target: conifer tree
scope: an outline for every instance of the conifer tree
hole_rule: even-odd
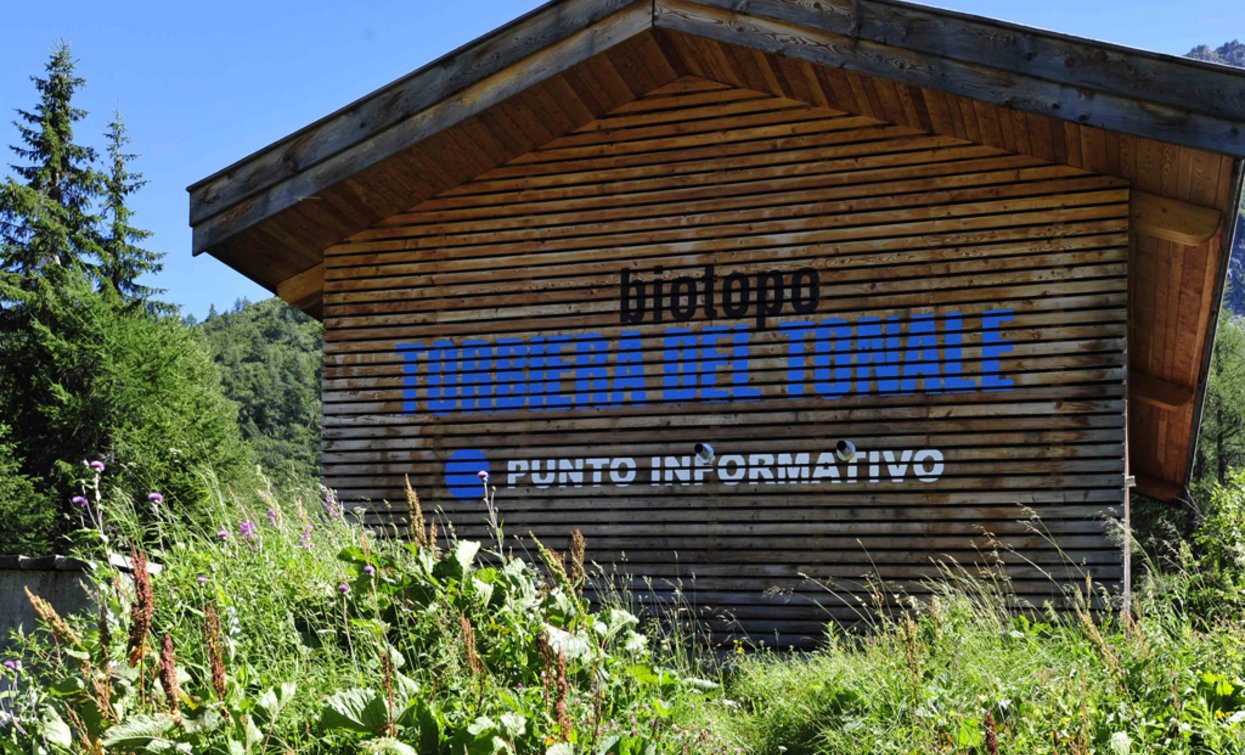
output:
[[[49,266],[86,267],[99,250],[97,224],[91,210],[102,185],[92,148],[74,142],[74,125],[87,114],[73,105],[73,97],[85,81],[75,74],[75,63],[66,43],[57,44],[45,68],[45,77],[31,77],[39,94],[39,102],[32,111],[18,109],[17,126],[21,144],[10,147],[23,163],[10,166],[21,180],[8,179],[0,190],[0,268],[29,284],[36,271]]]
[[[103,219],[105,226],[100,251],[100,262],[97,272],[101,287],[111,287],[128,303],[144,305],[153,311],[166,308],[150,300],[163,291],[140,284],[138,280],[143,274],[153,274],[162,269],[161,254],[142,248],[139,244],[152,235],[150,231],[137,228],[131,224],[132,211],[128,205],[129,198],[147,183],[142,174],[130,171],[129,166],[137,156],[125,150],[130,141],[125,125],[119,113],[115,113],[106,133],[108,162],[103,194]]]

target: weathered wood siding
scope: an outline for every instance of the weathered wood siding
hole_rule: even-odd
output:
[[[691,77],[681,79],[327,250],[325,270],[324,476],[343,498],[401,518],[403,475],[409,475],[428,511],[441,509],[462,536],[484,537],[482,505],[450,494],[445,467],[456,452],[487,458],[508,532],[562,547],[575,527],[587,534],[590,558],[652,580],[659,591],[680,577],[697,602],[726,609],[742,629],[789,639],[818,632],[826,612],[851,619],[861,579],[873,575],[915,592],[939,559],[1006,562],[1018,592],[1036,599],[1052,594],[1051,578],[1080,579],[1083,567],[1108,584],[1121,578],[1121,554],[1104,524],[1123,504],[1129,191],[1127,182],[997,149]],[[710,264],[719,290],[731,273],[791,286],[796,270],[815,270],[820,293],[810,313],[808,290],[760,323],[754,308],[734,317],[698,309],[690,320],[621,322],[621,275],[669,289],[680,275],[701,279]],[[570,365],[515,394],[514,357],[543,350],[547,371]],[[856,465],[815,461],[843,438],[861,451]],[[627,486],[611,484],[606,459],[634,459],[636,476]],[[642,375],[642,396],[618,382],[620,361]],[[695,443],[712,443],[717,460],[706,467],[689,460]],[[802,472],[781,470],[779,454],[811,454]],[[652,482],[653,458],[688,467]],[[531,468],[551,461],[564,465],[548,487]],[[840,581],[837,599],[803,577]],[[698,382],[691,399],[676,392],[688,379]],[[527,463],[526,476],[508,477],[515,461]]]

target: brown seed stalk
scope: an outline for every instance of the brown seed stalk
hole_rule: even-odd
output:
[[[99,598],[98,614],[99,646],[99,662],[102,672],[97,675],[92,673],[93,690],[98,701],[101,714],[105,719],[110,719],[112,715],[111,696],[111,651],[112,635],[102,594]]]
[[[987,711],[984,718],[983,724],[986,750],[989,755],[998,755],[999,753],[996,732],[996,726],[994,718],[991,711]]]
[[[81,643],[80,639],[68,624],[57,612],[49,602],[31,592],[28,587],[24,587],[25,592],[36,614],[48,627],[54,638],[62,644],[77,645]]]
[[[173,641],[170,634],[165,633],[161,650],[159,666],[159,680],[165,694],[168,706],[168,711],[175,720],[179,720],[180,692],[177,679]]]
[[[135,599],[131,607],[131,620],[127,648],[130,667],[134,667],[142,660],[147,648],[147,639],[154,611],[154,597],[146,557],[136,549],[131,550],[132,571],[135,588]]]
[[[571,563],[570,579],[573,585],[582,593],[587,578],[585,566],[586,544],[585,536],[577,529],[572,532]]]
[[[391,655],[386,648],[381,655],[381,661],[383,680],[383,687],[386,693],[387,711],[387,723],[385,729],[385,735],[391,737],[396,735],[395,712],[395,671]]]
[[[558,584],[569,584],[569,577],[565,567],[563,556],[545,545],[530,531],[529,536],[538,547],[538,553],[550,574]]]
[[[543,661],[543,671],[541,675],[543,687],[543,703],[545,711],[548,711],[550,696],[550,685],[552,678],[553,656],[552,649],[543,634],[537,638],[537,646]]]
[[[560,734],[563,742],[568,741],[571,727],[566,705],[569,689],[566,667],[566,659],[564,650],[559,650],[557,658],[556,673],[556,699],[555,706]]]
[[[483,672],[483,666],[476,649],[476,636],[475,631],[470,621],[464,614],[460,614],[460,625],[462,632],[466,655],[469,667],[476,678],[481,679]]]
[[[223,634],[218,614],[213,603],[208,603],[205,608],[204,632],[208,653],[211,678],[211,685],[219,700],[224,700],[226,693],[226,683]]]
[[[410,483],[409,476],[405,476],[405,490],[408,508],[408,519],[411,535],[416,545],[422,548],[429,545],[429,538],[425,528],[425,521],[418,495]]]

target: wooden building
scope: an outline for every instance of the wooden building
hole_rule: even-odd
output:
[[[1245,156],[1245,72],[888,0],[565,0],[547,5],[189,187],[195,254],[207,252],[325,322],[323,477],[344,498],[400,519],[404,476],[466,536],[484,537],[478,471],[488,469],[510,534],[533,532],[558,548],[575,527],[588,535],[590,558],[651,579],[659,592],[679,577],[695,602],[730,612],[734,628],[791,641],[818,634],[827,613],[851,618],[855,582],[870,575],[915,592],[938,560],[1003,561],[1018,593],[1038,601],[1085,572],[1118,590],[1127,580],[1121,542],[1110,530],[1126,514],[1130,489],[1171,501],[1187,484]],[[842,583],[836,598],[805,577]]]

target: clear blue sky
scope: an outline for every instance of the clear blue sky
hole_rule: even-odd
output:
[[[209,257],[191,258],[185,186],[540,4],[537,0],[379,0],[367,3],[315,0],[221,0],[213,3],[147,2],[67,0],[48,4],[9,2],[0,17],[0,144],[12,144],[17,134],[9,123],[14,107],[31,107],[35,94],[28,75],[40,71],[55,40],[69,41],[87,83],[79,103],[91,113],[79,137],[96,145],[114,107],[123,113],[141,158],[136,167],[151,181],[134,202],[138,224],[155,232],[150,247],[166,252],[165,270],[155,282],[187,313],[202,317],[212,303],[223,309],[240,297],[263,298],[266,292]],[[939,0],[931,4],[1163,52],[1182,54],[1199,43],[1217,45],[1234,38],[1245,38],[1245,3],[1240,0],[1032,0]]]

